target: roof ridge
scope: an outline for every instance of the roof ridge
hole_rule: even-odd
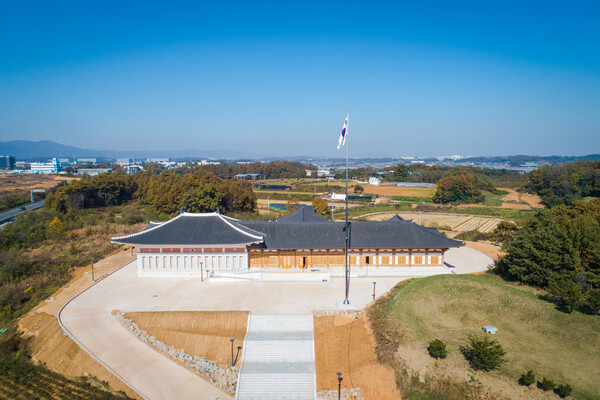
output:
[[[253,235],[245,231],[226,219],[223,215],[219,214],[216,215],[224,222],[236,230],[248,236],[258,239],[264,240],[264,234],[260,234],[263,236],[259,236]]]
[[[119,240],[131,237],[135,237],[142,234],[146,234],[151,231],[170,223],[178,219],[184,215],[185,214],[180,214],[175,217],[167,221],[158,224],[148,229],[143,230],[139,232],[127,235],[115,237],[111,237],[111,241],[115,240]]]

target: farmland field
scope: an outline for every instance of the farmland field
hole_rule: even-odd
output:
[[[374,194],[386,196],[396,196],[419,197],[428,197],[433,198],[435,191],[435,187],[424,188],[412,187],[398,187],[389,185],[385,185],[375,186],[366,184],[360,186],[363,186],[365,190],[364,194]]]
[[[430,227],[436,227],[451,231],[455,234],[449,233],[448,236],[454,236],[459,233],[468,231],[477,230],[483,233],[490,233],[499,223],[503,218],[465,215],[455,214],[457,215],[451,215],[435,213],[424,213],[400,211],[398,212],[380,213],[366,216],[366,220],[378,221],[387,220],[396,214],[405,219],[413,219],[416,223],[420,222],[423,226]]]

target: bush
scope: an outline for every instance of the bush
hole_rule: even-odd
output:
[[[538,385],[542,390],[547,391],[553,390],[555,386],[555,383],[551,380],[544,377],[542,380]]]
[[[128,225],[132,225],[146,221],[143,213],[140,209],[135,206],[128,206],[123,209],[122,216],[123,222]]]
[[[431,357],[438,359],[440,358],[443,359],[447,357],[448,353],[446,346],[441,340],[437,339],[436,339],[430,343],[428,348],[427,349]]]
[[[597,314],[600,310],[600,289],[590,289],[587,293],[586,300],[586,304],[591,314]]]
[[[535,375],[534,375],[532,370],[530,370],[521,376],[519,380],[519,384],[525,386],[530,386],[535,383]]]
[[[566,384],[560,384],[559,386],[558,384],[557,391],[558,395],[563,398],[570,396],[572,392],[572,389],[570,385]]]
[[[504,358],[505,352],[500,344],[495,339],[491,339],[488,334],[481,334],[477,335],[468,335],[469,345],[467,346],[461,346],[460,350],[471,365],[472,368],[477,370],[490,371],[496,369],[505,362]]]
[[[547,289],[548,293],[553,297],[554,301],[558,304],[558,308],[564,312],[571,313],[582,305],[583,301],[580,288],[578,285],[567,279],[563,279],[558,281],[550,283]]]

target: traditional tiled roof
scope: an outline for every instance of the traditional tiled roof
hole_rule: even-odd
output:
[[[282,249],[308,249],[345,248],[345,222],[332,222],[307,210],[298,210],[274,222],[254,221],[241,221],[215,213],[205,214],[192,214],[184,213],[167,222],[149,225],[147,229],[141,232],[126,236],[113,238],[112,242],[139,245],[248,245],[252,244],[263,248]],[[349,223],[349,248],[446,248],[463,246],[463,242],[444,237],[434,228],[426,228],[416,224],[411,220],[403,220],[398,217],[383,222],[361,221]]]
[[[235,223],[237,220],[229,218],[217,213],[197,214],[183,213],[164,223],[149,225],[144,231],[130,235],[112,238],[112,242],[137,245],[243,245],[263,242],[263,235],[247,227],[241,226]]]
[[[277,222],[330,222],[328,219],[321,216],[312,211],[312,210],[305,207],[299,207],[298,209],[289,214],[284,216],[277,220]]]
[[[387,220],[389,222],[400,221],[404,221],[404,219],[397,214],[394,215],[394,216]]]
[[[411,221],[400,221],[391,223],[372,221],[349,222],[349,248],[446,248],[463,246],[463,242],[447,238],[432,230],[421,226]],[[345,222],[334,222],[324,223],[320,222],[290,223],[281,223],[250,221],[240,221],[239,223],[265,234],[265,241],[260,247],[280,249],[292,249],[345,248]]]

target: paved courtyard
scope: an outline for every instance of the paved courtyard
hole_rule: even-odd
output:
[[[90,351],[145,397],[151,399],[224,399],[228,397],[186,369],[176,364],[153,350],[131,335],[111,315],[111,311],[117,309],[125,312],[140,311],[212,311],[247,310],[257,314],[309,314],[316,311],[337,310],[337,302],[344,299],[344,278],[333,278],[328,282],[203,282],[196,278],[137,278],[136,262],[132,262],[101,281],[68,304],[62,312],[61,318],[65,327]],[[376,297],[381,296],[407,277],[372,277],[351,279],[350,298],[360,309],[372,301],[373,282],[376,282]],[[492,262],[490,257],[476,250],[464,247],[446,252],[446,260],[454,273],[469,273],[485,271]]]

